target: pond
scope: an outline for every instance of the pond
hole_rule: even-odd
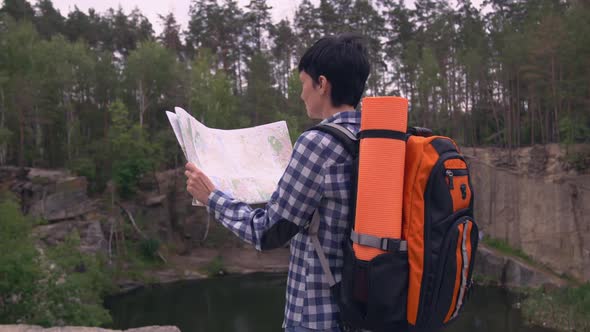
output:
[[[152,325],[175,325],[185,332],[270,332],[280,331],[283,316],[286,279],[285,274],[251,274],[249,275],[235,275],[195,281],[187,281],[151,286],[108,298],[105,305],[111,312],[114,322],[110,328],[123,329]],[[461,317],[444,331],[457,332],[471,332],[475,330],[479,332],[548,332],[552,330],[525,326],[520,310],[516,309],[520,297],[501,288],[491,287],[477,287]]]

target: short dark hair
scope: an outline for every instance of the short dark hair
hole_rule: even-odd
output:
[[[319,83],[319,76],[324,75],[332,85],[331,95],[331,99],[334,106],[351,105],[356,108],[361,99],[370,70],[370,65],[368,59],[367,51],[363,43],[363,38],[359,35],[347,33],[341,35],[324,37],[319,40],[305,52],[300,61],[298,67],[299,72],[304,71],[312,78],[314,83]]]

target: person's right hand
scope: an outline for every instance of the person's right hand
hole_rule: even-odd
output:
[[[194,199],[206,205],[208,204],[208,198],[211,192],[216,189],[214,185],[207,175],[206,175],[192,163],[190,162],[185,165],[185,174],[187,177],[187,191],[192,195]]]

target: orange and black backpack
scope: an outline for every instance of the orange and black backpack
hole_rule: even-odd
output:
[[[363,138],[363,130],[357,136],[338,124],[321,124],[309,129],[325,132],[338,139],[353,158],[351,210],[344,250],[344,262],[341,281],[336,284],[317,237],[319,215],[315,213],[310,226],[310,236],[340,309],[340,320],[342,325],[379,332],[418,331],[436,331],[450,324],[461,311],[473,285],[472,277],[475,255],[478,243],[478,229],[474,220],[473,193],[467,163],[453,140],[443,136],[433,136],[430,130],[422,128],[411,128],[405,133],[380,131],[369,136],[402,140],[406,142],[402,219],[402,235],[400,239],[359,236],[355,231],[355,211],[358,176],[359,154],[359,143]],[[355,243],[378,248],[384,252],[368,261],[357,259],[353,249]]]

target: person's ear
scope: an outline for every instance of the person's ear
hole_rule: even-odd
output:
[[[323,96],[325,94],[329,91],[328,84],[329,86],[329,82],[327,79],[324,75],[320,75],[318,79],[320,92]]]

